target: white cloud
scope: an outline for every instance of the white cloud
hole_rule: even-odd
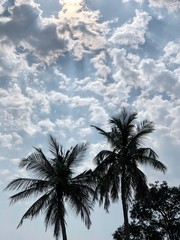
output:
[[[118,82],[120,81],[123,82],[123,85],[127,85],[132,86],[137,85],[137,83],[139,80],[139,73],[137,67],[139,63],[139,57],[132,54],[127,54],[126,50],[122,48],[118,49],[117,48],[113,48],[110,52],[110,56],[112,57],[112,64],[113,64],[115,69],[114,70],[113,78]],[[125,88],[122,92],[121,90],[122,94],[124,91],[126,92]],[[128,87],[127,90],[128,92]]]
[[[71,98],[70,99],[70,104],[69,106],[73,108],[76,107],[85,106],[89,106],[93,104],[96,104],[98,102],[96,98],[94,97],[82,97],[78,95],[79,96],[75,96]]]
[[[22,137],[15,132],[11,133],[13,134],[0,133],[0,146],[2,146],[2,147],[11,149],[12,148],[17,147],[23,143],[22,138]]]
[[[62,103],[63,102],[67,103],[69,99],[70,98],[66,95],[60,92],[54,91],[55,90],[51,91],[50,90],[48,97],[48,98],[50,101],[50,102],[54,103],[58,102]]]
[[[105,93],[106,89],[105,83],[104,79],[100,78],[93,79],[89,78],[88,79],[88,81],[86,81],[87,79],[84,79],[86,80],[81,82],[83,83],[76,82],[75,85],[77,86],[76,89],[77,90],[80,92],[89,91],[93,93],[93,94],[95,93],[99,95],[103,95]]]
[[[74,129],[75,128],[79,128],[83,127],[84,123],[85,125],[85,120],[84,118],[80,118],[76,120],[71,119],[70,117],[66,117],[65,119],[57,119],[55,123],[56,125],[57,126],[63,129],[64,128]]]
[[[175,42],[171,41],[172,42],[168,42],[166,46],[164,47],[164,51],[163,60],[166,61],[167,64],[171,67],[173,67],[173,64],[180,65],[180,40],[179,42]]]
[[[81,138],[87,138],[87,136],[92,134],[93,132],[91,128],[89,127],[83,127],[85,128],[81,127],[80,128],[78,134]]]
[[[148,25],[152,18],[147,12],[136,10],[136,15],[131,23],[126,23],[120,27],[116,29],[113,35],[110,39],[111,42],[118,45],[122,45],[129,46],[133,48],[138,48],[140,44],[141,45],[145,43],[145,36],[148,26]]]
[[[85,52],[94,51],[101,49],[105,47],[106,41],[104,37],[109,30],[108,22],[101,23],[99,20],[100,18],[100,11],[92,11],[86,7],[84,7],[82,3],[78,1],[72,2],[66,1],[62,3],[62,9],[59,14],[59,18],[60,20],[58,24],[58,35],[68,41],[68,50],[73,52],[74,56],[78,59],[81,59]]]
[[[3,80],[7,78],[9,81],[10,77],[12,81],[13,78],[14,80],[20,75],[23,77],[21,78],[25,78],[29,71],[30,73],[31,71],[27,63],[26,56],[25,54],[18,54],[14,45],[9,43],[4,43],[0,38],[0,77],[1,81],[5,81]]]
[[[47,133],[52,132],[54,131],[55,125],[51,120],[47,118],[47,119],[40,120],[38,123],[39,128],[40,126],[40,131]]]
[[[32,103],[34,106],[34,107],[38,109],[39,112],[39,109],[41,113],[50,113],[50,106],[48,98],[48,94],[47,93],[43,91],[39,91],[39,90],[28,87],[27,86],[26,91],[27,95],[30,100],[31,98]]]
[[[101,78],[106,79],[109,74],[110,74],[111,70],[109,66],[107,64],[106,55],[104,51],[101,51],[101,52],[91,59],[91,63],[93,63],[93,65],[96,70],[96,76]]]
[[[178,0],[157,0],[159,1],[153,0],[148,0],[151,7],[162,8],[166,8],[170,11],[176,11],[177,9],[177,12],[180,8],[180,1]]]
[[[144,90],[146,86],[146,91],[152,91],[150,90],[161,92],[165,92],[170,96],[175,97],[179,97],[180,89],[180,84],[178,81],[177,76],[173,73],[175,72],[168,69],[166,64],[160,59],[156,61],[152,59],[143,59],[140,64],[139,67],[139,72],[142,85],[141,86]]]
[[[105,108],[99,105],[101,104],[92,104],[89,108],[90,116],[90,120],[91,124],[101,124],[101,125],[106,123],[108,118],[109,118],[109,117],[105,109],[103,109]]]
[[[2,97],[0,99],[1,114],[0,118],[0,122],[3,129],[8,132],[11,131],[18,131],[23,130],[29,134],[33,134],[36,132],[36,128],[32,123],[31,119],[32,109],[32,101],[23,94],[19,85],[15,84],[12,86],[13,87],[8,89],[8,91],[1,90]]]

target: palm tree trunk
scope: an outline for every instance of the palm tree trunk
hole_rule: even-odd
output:
[[[130,232],[129,227],[128,212],[128,207],[126,201],[125,192],[125,188],[124,175],[126,174],[122,174],[121,181],[121,195],[123,210],[124,220],[124,224],[125,238],[126,240],[130,240]]]
[[[61,219],[61,224],[62,236],[63,240],[67,240],[66,228],[65,224],[64,219]]]

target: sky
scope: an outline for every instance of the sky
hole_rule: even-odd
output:
[[[180,150],[180,20],[180,1],[175,0],[59,0],[46,1],[42,0],[0,0],[0,192],[0,233],[1,239],[10,240],[29,240],[36,239],[53,240],[52,229],[44,233],[43,216],[32,221],[26,220],[20,229],[16,229],[20,219],[26,209],[33,200],[28,200],[9,207],[8,197],[13,193],[2,191],[13,178],[28,176],[26,171],[18,168],[18,161],[33,152],[33,146],[42,148],[47,154],[47,143],[49,134],[53,134],[66,150],[77,143],[89,142],[89,148],[81,169],[93,168],[92,158],[101,150],[109,148],[104,139],[90,125],[96,125],[108,131],[108,119],[116,114],[123,107],[137,112],[139,121],[147,119],[155,123],[156,129],[145,143],[156,151],[161,161],[166,165],[168,169],[165,175],[146,166],[141,168],[148,177],[148,182],[161,181],[165,180],[170,185],[179,186],[180,175],[180,166],[179,162]],[[80,220],[69,208],[67,220],[67,226],[68,240],[112,240],[112,234],[123,222],[121,202],[112,205],[108,214],[97,205],[92,213],[92,225],[89,231]]]

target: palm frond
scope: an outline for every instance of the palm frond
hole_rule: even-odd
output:
[[[54,234],[53,234],[56,239],[58,239],[61,233],[62,230],[62,235],[66,224],[65,219],[66,212],[64,203],[62,201],[61,203],[57,203],[53,209],[53,213],[51,218],[51,225],[54,225]]]
[[[25,190],[29,188],[36,187],[37,187],[37,190],[38,188],[40,192],[42,188],[46,186],[47,186],[47,181],[36,179],[23,178],[19,178],[17,179],[16,179],[12,181],[8,184],[4,190],[14,190],[25,189]]]
[[[47,202],[48,199],[51,194],[51,192],[45,194],[41,197],[33,204],[31,206],[25,213],[21,219],[17,227],[18,228],[22,225],[24,220],[28,218],[34,219],[33,218],[35,217],[42,211],[45,206],[46,206]]]
[[[109,150],[103,150],[101,151],[97,154],[93,160],[96,165],[99,166],[103,161],[104,163],[105,164],[110,164],[115,158],[115,153]]]
[[[50,163],[46,158],[43,153],[41,149],[37,149],[36,147],[36,152],[32,153],[31,155],[26,158],[22,159],[20,162],[19,167],[24,168],[22,167],[26,167],[26,170],[29,170],[33,172],[33,173],[36,177],[46,179],[53,174],[53,169]]]
[[[93,127],[94,127],[99,133],[105,137],[108,143],[110,143],[111,146],[116,146],[117,144],[115,137],[114,139],[114,134],[111,133],[113,132],[107,132],[100,128],[96,126],[92,125],[90,126]]]
[[[88,147],[88,144],[86,143],[81,143],[83,144],[78,144],[69,151],[66,155],[66,160],[65,158],[66,164],[66,165],[68,168],[72,166],[72,164],[75,168],[78,164],[80,164],[82,160],[83,160]]]
[[[164,173],[166,172],[167,168],[161,161],[157,160],[158,159],[158,155],[150,148],[142,148],[138,149],[133,157],[134,158],[135,158],[138,163],[152,166],[155,170],[158,170],[163,172]]]
[[[23,200],[30,197],[34,196],[35,197],[44,192],[47,191],[47,187],[46,183],[44,187],[44,183],[42,186],[42,183],[38,184],[36,182],[36,184],[18,193],[11,196],[10,199],[10,204],[13,204],[21,200]]]
[[[53,166],[52,166],[50,161],[48,160],[50,159],[47,159],[43,152],[41,148],[35,148],[35,149],[39,155],[41,159],[44,163],[44,170],[47,174],[48,175],[53,175],[54,173],[54,171]]]
[[[57,142],[56,138],[51,135],[49,137],[49,142],[48,140],[49,146],[49,150],[56,159],[57,159],[59,155],[63,156],[62,146]]]
[[[45,220],[44,218],[45,226],[46,231],[49,225],[53,225],[52,218],[53,213],[55,206],[57,203],[57,198],[55,194],[53,193],[52,193],[49,199],[49,204],[48,202],[47,206],[44,211],[45,211]]]
[[[119,176],[116,175],[116,177],[112,178],[111,189],[110,194],[113,202],[114,202],[118,201],[119,197],[120,184],[120,180]]]
[[[137,131],[135,132],[130,136],[129,137],[128,146],[127,146],[128,148],[133,150],[133,149],[135,150],[140,146],[142,145],[144,141],[148,134],[149,134],[153,132],[155,128],[154,127],[154,123],[152,122],[147,121],[143,121],[143,123],[141,123],[141,124],[137,126]]]
[[[80,188],[76,188],[76,193],[69,196],[69,204],[70,204],[72,209],[75,211],[76,215],[79,215],[80,213],[81,218],[85,224],[86,227],[89,228],[91,224],[90,215],[90,213],[93,208],[93,204],[91,200],[90,201],[89,193],[87,196],[87,190],[84,191]]]
[[[133,121],[137,118],[137,114],[136,112],[132,113],[127,112],[125,108],[122,108],[122,109],[119,113],[114,116],[109,120],[110,124],[112,124],[116,126],[120,131],[122,133],[125,131],[131,132],[130,131],[133,127],[134,129],[134,125]]]
[[[132,200],[132,195],[134,195],[134,194],[140,198],[142,198],[147,194],[148,190],[147,179],[145,174],[139,169],[136,161],[131,161],[130,163],[129,161],[127,168],[126,167],[125,185],[128,185],[125,187],[127,191],[128,190],[126,193],[126,197],[130,203]]]

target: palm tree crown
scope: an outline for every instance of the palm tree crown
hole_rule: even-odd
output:
[[[112,150],[101,150],[94,159],[96,166],[94,171],[97,181],[96,196],[99,200],[100,204],[104,203],[104,207],[107,211],[110,204],[110,200],[114,201],[118,201],[120,191],[123,208],[125,226],[127,239],[129,239],[128,218],[128,204],[131,200],[134,193],[141,197],[148,189],[146,177],[144,173],[140,170],[139,165],[144,164],[148,164],[157,170],[165,172],[166,168],[164,164],[159,161],[156,153],[150,147],[143,147],[143,143],[146,136],[154,131],[154,124],[146,120],[139,124],[136,123],[137,113],[129,113],[123,108],[120,113],[110,119],[109,122],[111,126],[111,130],[107,132],[96,126],[93,126],[96,130],[106,138]]]
[[[79,144],[64,153],[62,146],[58,144],[58,143],[54,137],[50,136],[49,143],[49,149],[53,157],[48,159],[40,148],[35,148],[35,152],[28,157],[29,158],[22,159],[19,166],[22,168],[26,168],[27,171],[31,171],[35,178],[19,178],[14,180],[7,185],[6,190],[21,190],[18,193],[10,197],[12,204],[32,196],[36,197],[39,196],[38,200],[27,210],[21,219],[18,227],[23,223],[24,219],[36,217],[40,212],[43,212],[45,216],[45,227],[52,226],[54,227],[54,236],[57,240],[62,231],[63,240],[67,240],[65,216],[67,212],[65,202],[68,203],[78,216],[79,213],[87,228],[89,228],[91,224],[90,215],[90,210],[94,207],[91,198],[94,191],[91,185],[89,176],[92,171],[85,171],[80,174],[76,174],[76,168],[83,158],[88,144]]]

